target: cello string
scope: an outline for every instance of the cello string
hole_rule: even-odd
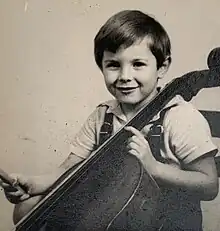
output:
[[[144,170],[142,165],[140,162],[141,168],[140,177],[137,185],[135,189],[130,197],[122,208],[114,217],[110,222],[108,225],[106,229],[106,231],[108,231],[110,227],[114,221],[123,211],[131,201],[136,193],[138,189],[140,186],[143,176]]]

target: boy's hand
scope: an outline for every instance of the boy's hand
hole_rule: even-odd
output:
[[[133,127],[129,126],[131,127],[126,127],[125,130],[132,133],[134,135],[130,138],[129,138],[127,147],[129,153],[136,156],[141,162],[147,171],[151,173],[155,168],[155,166],[157,162],[153,155],[152,154],[150,147],[147,140],[145,138],[143,134],[138,130]]]
[[[6,198],[13,204],[17,204],[33,196],[39,195],[43,195],[52,185],[55,181],[56,180],[56,176],[52,174],[39,176],[27,177],[23,175],[17,175],[13,174],[10,176],[17,180],[18,185],[24,190],[23,192],[19,190],[5,182],[1,180],[0,179],[0,184],[3,188],[5,193]]]
[[[26,188],[18,181],[18,176],[14,174],[12,174],[8,176],[12,179],[14,179],[14,183],[13,185],[8,182],[3,180],[4,179],[0,179],[0,185],[4,190],[5,195],[8,200],[9,201],[14,204],[16,204],[29,198],[30,196],[27,192]]]

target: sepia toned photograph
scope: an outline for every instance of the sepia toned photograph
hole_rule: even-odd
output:
[[[220,40],[219,1],[189,0],[184,1],[174,0],[101,1],[95,0],[1,0],[0,5],[0,51],[0,140],[0,231],[183,231],[220,231],[220,196],[219,189],[220,167]]]

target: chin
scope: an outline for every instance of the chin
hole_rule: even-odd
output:
[[[136,107],[138,108],[141,107],[147,103],[148,103],[149,100],[146,100],[146,98],[137,98],[139,99],[135,98],[137,99],[132,98],[134,99],[130,98],[131,99],[127,98],[127,99],[122,98],[118,98],[118,101],[122,104],[129,106]]]
[[[134,105],[132,106],[138,105],[143,101],[141,100],[127,100],[129,99],[125,100],[118,99],[119,102],[123,104],[130,105]]]

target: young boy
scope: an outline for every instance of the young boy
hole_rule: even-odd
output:
[[[113,114],[113,134],[119,129],[158,93],[158,80],[164,77],[171,63],[171,47],[169,38],[166,31],[156,20],[140,11],[132,10],[126,10],[113,15],[101,28],[95,38],[95,60],[103,75],[107,89],[116,98],[98,106],[90,116],[72,142],[70,155],[59,168],[47,176],[37,176],[31,177],[17,176],[18,181],[28,189],[29,199],[24,201],[26,195],[18,191],[14,192],[7,183],[2,183],[7,197],[11,202],[16,204],[14,212],[14,221],[16,222],[40,200],[40,196],[53,184],[58,177],[68,169],[87,158],[99,144],[100,130],[106,114]],[[146,169],[162,187],[171,188],[180,188],[188,196],[185,202],[166,198],[171,204],[172,209],[165,208],[164,214],[168,218],[163,230],[202,230],[202,218],[200,206],[200,200],[211,200],[215,198],[218,192],[218,181],[214,157],[217,153],[217,149],[212,142],[209,127],[206,121],[202,116],[191,104],[184,101],[180,96],[176,96],[168,103],[164,109],[170,107],[163,119],[163,134],[159,149],[163,162],[157,161],[152,153],[147,139],[149,128],[160,115],[156,115],[154,119],[140,131],[132,127],[124,128],[133,134],[128,143],[128,152],[138,158]]]

